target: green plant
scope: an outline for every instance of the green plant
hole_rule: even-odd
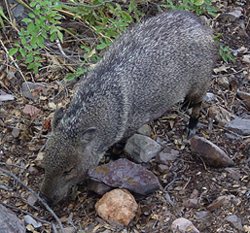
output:
[[[235,62],[235,59],[233,55],[232,56],[232,52],[230,48],[228,47],[230,46],[225,46],[221,44],[219,49],[219,53],[222,58],[224,62],[228,62],[228,60],[234,62]]]
[[[90,51],[107,49],[116,37],[126,30],[126,27],[133,22],[134,17],[137,21],[143,15],[137,8],[137,4],[131,0],[129,4],[122,7],[120,4],[109,1],[101,0],[94,0],[92,4],[79,4],[77,0],[72,3],[62,3],[57,0],[47,1],[49,0],[32,0],[30,6],[33,10],[33,12],[29,14],[29,18],[22,19],[27,24],[27,28],[23,28],[18,32],[21,43],[19,44],[14,44],[13,48],[9,50],[9,55],[18,54],[17,59],[21,60],[25,58],[25,63],[28,63],[27,69],[33,69],[36,75],[38,73],[38,69],[41,65],[41,58],[39,50],[45,48],[44,41],[49,38],[52,43],[58,37],[62,43],[63,41],[63,35],[61,31],[66,29],[59,26],[63,14],[83,22],[93,29],[97,35],[96,44],[91,48],[84,44],[80,47],[85,51],[84,60],[84,64],[88,62],[97,62],[100,58],[96,53],[92,53]],[[75,75],[78,76],[87,69],[80,71],[79,68]],[[72,32],[75,36],[78,32]]]
[[[74,15],[74,18],[82,21],[86,24],[93,29],[98,36],[98,40],[95,46],[91,48],[85,45],[81,46],[81,47],[85,52],[83,64],[90,63],[95,63],[100,60],[100,56],[94,51],[106,50],[110,45],[113,41],[116,38],[125,31],[128,26],[132,23],[134,17],[138,21],[143,14],[138,10],[137,5],[134,1],[130,1],[128,6],[124,8],[120,4],[111,2],[107,2],[103,0],[95,0],[92,5],[80,4],[67,4],[63,5],[63,9],[65,9],[73,15]],[[68,74],[66,80],[71,80],[75,77],[79,76],[88,70],[84,68],[79,68],[75,74]]]
[[[58,37],[62,43],[63,39],[63,36],[61,32],[62,28],[58,25],[63,16],[59,14],[56,9],[60,9],[60,4],[58,4],[59,0],[48,1],[40,0],[34,0],[30,2],[30,7],[32,7],[33,11],[32,13],[29,13],[29,18],[25,18],[21,20],[27,24],[27,28],[25,29],[23,28],[18,32],[21,44],[14,44],[15,47],[9,50],[9,55],[13,55],[19,52],[17,59],[20,60],[25,57],[25,63],[28,64],[27,68],[34,70],[35,74],[38,74],[38,67],[42,66],[40,62],[41,59],[39,49],[41,48],[45,48],[44,41],[49,38],[52,43]]]
[[[166,0],[166,4],[163,4],[160,6],[165,7],[171,10],[177,10],[175,9],[189,11],[194,11],[198,16],[203,14],[206,12],[211,15],[215,16],[218,9],[215,7],[213,7],[213,3],[217,1],[215,0],[184,0],[180,1],[170,0]]]

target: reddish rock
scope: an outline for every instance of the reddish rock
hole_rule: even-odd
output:
[[[139,164],[136,164],[126,159],[122,158],[112,162],[88,170],[88,174],[91,179],[105,184],[117,188],[124,188],[136,193],[143,194],[141,195],[146,195],[152,192],[161,188],[158,178],[150,171],[143,167]]]
[[[190,139],[192,153],[193,153],[201,157],[204,162],[212,166],[219,167],[225,167],[234,165],[233,161],[224,151],[214,144],[206,139],[202,137],[195,136]]]

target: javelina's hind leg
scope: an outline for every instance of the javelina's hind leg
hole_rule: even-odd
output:
[[[197,102],[199,103],[193,103],[192,106],[193,110],[192,108],[192,113],[190,118],[188,127],[187,132],[187,137],[188,139],[192,137],[196,133],[196,129],[200,112],[202,102]]]

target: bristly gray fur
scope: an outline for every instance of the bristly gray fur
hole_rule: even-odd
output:
[[[103,58],[78,86],[68,110],[64,114],[60,109],[55,115],[52,125],[52,134],[47,144],[45,162],[45,178],[42,185],[41,192],[48,200],[55,203],[65,195],[70,186],[84,179],[86,171],[90,168],[97,165],[101,157],[111,145],[125,137],[129,136],[150,119],[158,118],[172,105],[186,98],[195,103],[200,103],[209,85],[213,66],[215,62],[216,46],[210,30],[202,24],[198,18],[191,13],[175,11],[170,11],[151,18],[137,25],[114,42]]]

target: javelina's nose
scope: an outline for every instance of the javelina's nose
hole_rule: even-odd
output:
[[[54,204],[54,200],[50,198],[49,198],[41,192],[40,191],[39,196],[50,206],[52,206]]]

